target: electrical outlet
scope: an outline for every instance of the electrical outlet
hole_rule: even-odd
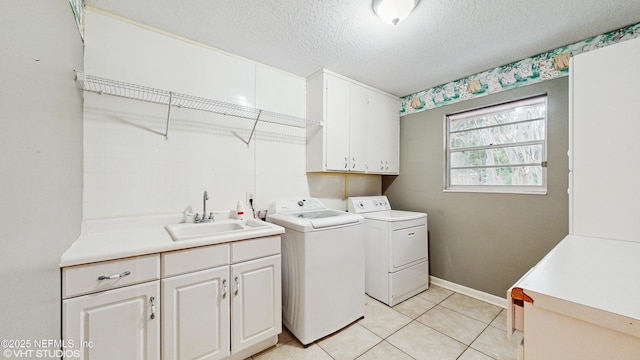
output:
[[[250,206],[251,205],[251,201],[252,199],[255,204],[255,198],[253,192],[246,192],[246,200],[245,204],[246,206]]]

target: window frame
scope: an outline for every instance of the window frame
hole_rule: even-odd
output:
[[[444,114],[444,123],[444,192],[489,193],[546,195],[548,182],[547,175],[548,135],[549,114],[548,107],[548,95],[545,93],[476,108]],[[542,118],[517,121],[499,125],[490,125],[476,128],[472,130],[491,128],[536,121],[544,118],[544,139],[515,142],[507,144],[477,146],[463,148],[473,150],[481,150],[532,145],[541,145],[541,163],[516,164],[520,166],[541,166],[542,185],[451,185],[451,154],[461,150],[452,151],[450,144],[452,131],[450,131],[451,119],[455,120],[482,115],[503,112],[525,105],[531,105],[536,103],[545,103],[545,116]],[[460,168],[485,168],[498,167],[500,166],[481,166],[459,167]],[[460,132],[455,130],[454,134]]]

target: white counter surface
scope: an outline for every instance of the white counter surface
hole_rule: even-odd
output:
[[[81,235],[63,255],[60,261],[60,266],[64,267],[128,257],[143,255],[220,243],[234,241],[234,234],[219,238],[215,241],[208,239],[195,239],[180,241],[174,241],[164,226],[168,224],[183,222],[183,215],[176,215],[149,216],[141,217],[84,221]],[[269,227],[252,232],[252,238],[277,235],[284,233],[284,228],[273,224]]]
[[[640,320],[640,243],[570,235],[564,239],[524,277],[516,285],[529,294],[536,293],[633,319]],[[536,297],[533,296],[535,306]],[[636,321],[634,327],[639,326]]]

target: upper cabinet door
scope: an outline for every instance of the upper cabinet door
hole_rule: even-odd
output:
[[[349,171],[360,172],[364,172],[367,170],[366,165],[366,137],[367,121],[369,110],[369,94],[366,88],[354,85],[350,85],[350,89],[349,136]]]
[[[325,96],[326,100],[325,104],[326,158],[326,166],[327,170],[342,171],[349,171],[349,163],[350,103],[350,91],[349,84],[343,80],[331,76],[327,76],[325,82]]]
[[[571,180],[570,195],[570,234],[634,241],[640,241],[640,222],[637,215],[640,198],[638,187],[640,176],[640,162],[637,157],[640,152],[640,118],[637,105],[640,80],[640,39],[634,39],[574,56],[572,60],[570,79],[571,88],[570,157]]]
[[[392,174],[398,174],[399,170],[399,99],[372,91],[370,97],[369,119],[367,129],[368,157],[367,156],[368,168],[369,173]]]

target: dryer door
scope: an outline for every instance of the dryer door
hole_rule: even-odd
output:
[[[392,260],[392,267],[390,271],[395,271],[401,269],[417,262],[426,260],[427,256],[427,227],[424,225],[410,227],[393,231],[392,245],[393,249]]]

